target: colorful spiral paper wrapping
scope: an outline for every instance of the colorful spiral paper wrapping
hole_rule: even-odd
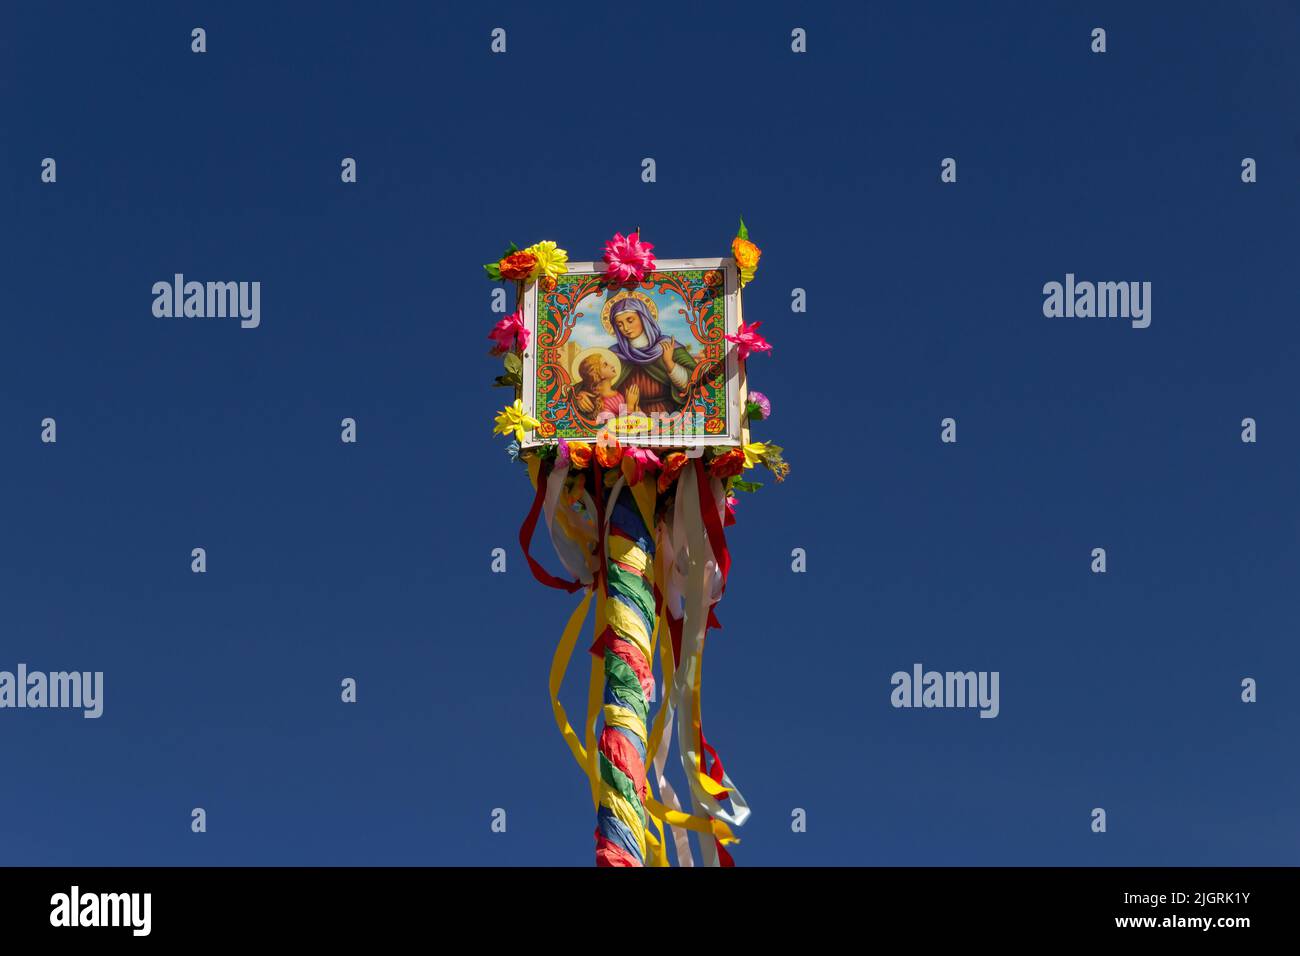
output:
[[[647,718],[654,687],[651,665],[651,640],[655,618],[653,540],[631,488],[624,487],[612,504],[607,542],[605,626],[593,650],[603,655],[605,684],[603,713],[604,725],[599,741],[599,802],[596,833],[596,862],[598,866],[645,866],[647,845],[646,780]]]

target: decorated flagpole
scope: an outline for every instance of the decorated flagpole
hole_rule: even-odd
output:
[[[483,267],[490,280],[517,282],[516,311],[498,321],[488,335],[505,368],[493,384],[513,390],[515,399],[496,415],[494,432],[513,437],[507,453],[526,466],[535,490],[532,507],[520,529],[520,545],[534,578],[550,587],[584,595],[565,626],[552,661],[548,689],[557,727],[588,781],[596,812],[596,863],[600,866],[668,866],[668,825],[680,865],[694,865],[687,833],[696,833],[705,865],[732,865],[723,845],[736,842],[730,827],[744,824],[749,808],[702,730],[700,670],[705,634],[718,624],[711,608],[723,596],[730,559],[723,527],[732,521],[733,492],[753,492],[760,484],[742,479],[743,472],[762,464],[781,482],[789,470],[777,444],[749,441],[749,423],[770,417],[770,402],[760,393],[747,391],[745,360],[772,347],[740,314],[739,290],[754,277],[760,254],[741,221],[730,259],[705,265],[694,260],[655,261],[652,244],[618,233],[605,244],[603,277],[593,280],[594,262],[570,272],[567,252],[549,240],[521,249],[512,243],[499,260]],[[593,605],[597,610],[587,714],[580,731],[570,724],[559,696],[570,658]],[[651,416],[666,411],[709,415],[703,431],[717,443],[698,449],[622,446],[617,439],[654,433]],[[695,347],[663,333],[653,304],[647,313],[635,300],[651,302],[650,295],[677,297]],[[530,554],[530,541],[543,515],[555,549],[571,580],[552,575]],[[674,718],[690,808],[684,807],[664,775]],[[652,744],[648,746],[648,711],[657,693],[653,668],[657,622],[662,624],[663,693]],[[592,295],[629,303],[628,329],[583,305]],[[616,345],[579,350],[575,329],[599,320]],[[625,359],[638,367],[636,378],[623,388],[616,351],[645,338]],[[616,404],[621,430],[600,424]],[[659,799],[646,779],[651,764]],[[595,733],[598,714],[604,718],[598,742]]]

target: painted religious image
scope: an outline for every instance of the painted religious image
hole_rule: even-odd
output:
[[[565,439],[592,440],[609,430],[620,440],[645,445],[682,446],[735,444],[739,439],[739,381],[723,335],[734,332],[739,304],[732,260],[665,260],[639,284],[611,286],[589,263],[574,264],[568,273],[532,286],[527,292],[525,314],[536,345],[525,354],[525,396],[539,425],[527,445]]]

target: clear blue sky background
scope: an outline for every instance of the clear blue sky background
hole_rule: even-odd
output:
[[[554,238],[576,258],[594,258],[607,235],[639,225],[664,257],[723,255],[742,212],[765,256],[744,308],[776,345],[750,372],[776,409],[756,435],[786,445],[792,477],[742,501],[731,583],[705,661],[705,728],[755,810],[736,853],[739,864],[1295,864],[1300,827],[1296,372],[1300,362],[1295,289],[1300,13],[1294,3],[715,4],[289,4],[263,3],[8,4],[0,14],[0,309],[0,666],[106,671],[106,714],[0,711],[0,863],[29,864],[590,864],[594,822],[585,785],[554,728],[545,690],[548,663],[572,599],[534,583],[514,543],[530,489],[489,429],[504,392],[491,388],[489,285],[479,268],[508,242]],[[1001,672],[1001,716],[891,709],[889,675],[914,664]],[[178,272],[198,280],[261,280],[262,326],[153,318],[151,285]],[[1065,276],[1153,282],[1153,324],[1043,318],[1041,286]],[[339,703],[342,677],[359,679],[359,704]],[[489,54],[489,30],[508,29],[508,54]],[[958,158],[959,183],[940,185],[939,162]],[[339,182],[341,157],[358,159],[359,183]],[[359,444],[339,442],[342,417],[358,419]],[[1088,51],[1093,26],[1109,30],[1109,53]],[[58,445],[38,441],[43,417],[58,419]],[[1258,159],[1259,183],[1240,183],[1242,157]],[[190,573],[190,549],[207,548],[208,574]],[[1107,548],[1109,573],[1089,573],[1092,548]],[[58,159],[57,185],[39,183],[43,157]],[[1259,443],[1239,441],[1242,417],[1258,419]],[[1238,700],[1244,676],[1259,680],[1258,704]],[[1089,812],[1106,807],[1110,832],[1091,834]],[[509,573],[489,573],[494,547],[509,550]],[[939,443],[944,416],[958,419],[957,445]],[[208,29],[208,53],[190,53],[192,27]],[[189,832],[194,806],[208,810],[209,833]],[[492,808],[508,809],[508,833],[489,832]],[[789,52],[794,26],[808,30],[808,54]],[[790,313],[791,288],[807,289],[808,313]],[[658,182],[640,182],[642,157],[657,159]],[[792,548],[807,549],[807,574],[790,572]],[[808,811],[808,833],[790,832],[794,807]]]

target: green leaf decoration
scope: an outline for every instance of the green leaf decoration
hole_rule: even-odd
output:
[[[521,374],[522,370],[522,361],[519,355],[513,352],[509,352],[504,357],[503,364],[508,373],[517,376]]]
[[[484,264],[484,269],[489,279],[493,281],[501,281],[501,276],[498,262]]]
[[[493,383],[494,387],[522,387],[522,381],[518,374],[512,373],[496,377]]]
[[[740,219],[739,230],[737,234],[740,239],[748,240],[749,236],[747,228],[742,217]]]
[[[512,241],[501,258],[505,258],[505,257],[518,251],[519,247]]]
[[[747,401],[746,406],[746,416],[752,421],[759,421],[763,420],[763,415],[760,407],[757,402]]]
[[[745,492],[754,492],[763,486],[761,482],[755,482],[738,480],[733,483],[733,490]]]

